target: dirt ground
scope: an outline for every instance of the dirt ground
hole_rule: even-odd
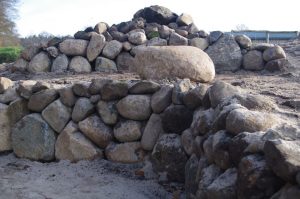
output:
[[[0,199],[81,199],[83,198],[90,199],[165,199],[172,198],[177,199],[180,192],[172,193],[168,192],[160,185],[156,181],[143,179],[134,174],[137,168],[141,168],[141,165],[129,165],[113,164],[103,160],[97,160],[89,162],[83,161],[73,164],[66,161],[47,163],[32,162],[27,160],[18,159],[12,154],[0,155]],[[222,80],[245,89],[247,92],[267,96],[277,104],[279,108],[276,113],[280,118],[286,122],[300,126],[300,107],[284,105],[286,101],[300,100],[300,63],[295,65],[289,70],[279,73],[263,73],[240,71],[236,73],[217,74],[215,80]],[[5,76],[15,80],[31,79],[45,81],[56,84],[67,84],[78,81],[86,81],[96,78],[108,78],[122,80],[135,79],[139,79],[138,75],[131,73],[123,73],[113,74],[103,73],[81,74],[56,74],[46,73],[35,75],[17,73],[13,74],[3,71],[0,76]]]

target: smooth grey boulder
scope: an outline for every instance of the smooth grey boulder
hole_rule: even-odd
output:
[[[73,84],[72,89],[73,93],[77,96],[82,97],[87,97],[87,98],[91,97],[91,93],[90,95],[88,88],[89,90],[90,83],[88,82],[77,82]]]
[[[40,52],[39,54],[35,55],[29,63],[27,67],[27,70],[31,73],[42,72],[46,72],[50,71],[51,63],[51,61],[47,54],[44,52]]]
[[[262,70],[264,67],[264,62],[262,52],[261,52],[257,50],[250,50],[252,51],[248,51],[243,57],[243,68],[247,70]]]
[[[214,44],[216,42],[220,39],[223,34],[223,32],[219,31],[214,31],[210,32],[208,39],[209,37],[209,41],[210,45]]]
[[[58,56],[57,56],[53,62],[51,68],[51,72],[66,72],[68,69],[69,64],[69,60],[67,56],[63,54],[62,54]]]
[[[126,96],[127,96],[128,92],[128,85],[126,82],[116,81],[111,81],[104,83],[103,87],[100,90],[100,92],[102,100],[107,101],[120,99]]]
[[[186,14],[188,13],[184,13],[182,14],[177,18],[176,23],[180,26],[187,26],[191,24],[192,22],[193,24],[193,20],[191,16],[192,15]]]
[[[118,71],[116,63],[114,61],[104,57],[98,57],[96,58],[95,67],[95,71],[106,72],[114,72]]]
[[[102,54],[103,56],[108,58],[111,59],[115,59],[121,51],[122,49],[122,43],[120,43],[120,42],[116,40],[111,40],[113,41],[108,42],[103,49]]]
[[[142,123],[137,121],[129,120],[125,120],[127,121],[121,121],[117,123],[114,127],[113,132],[114,137],[120,142],[128,142],[137,141],[141,138],[142,134]]]
[[[79,98],[76,102],[72,112],[72,119],[74,122],[78,122],[83,120],[87,117],[93,113],[94,113],[94,106],[88,98],[87,98],[81,97],[83,98]]]
[[[105,124],[112,125],[116,124],[118,119],[118,113],[116,107],[116,102],[108,102],[100,100],[97,104],[97,110],[101,118]]]
[[[41,112],[47,106],[52,102],[58,98],[58,92],[54,89],[46,89],[33,94],[29,99],[28,104],[28,108],[32,111],[37,112]]]
[[[105,38],[102,34],[93,34],[91,38],[89,43],[87,47],[87,58],[89,62],[91,62],[93,61],[99,56],[103,49],[106,43]]]
[[[286,55],[284,51],[281,46],[276,45],[276,46],[268,48],[265,51],[264,49],[263,55],[263,59],[267,62],[273,60],[279,59],[286,58]]]
[[[159,90],[152,95],[151,100],[151,107],[154,113],[160,113],[164,111],[172,102],[172,94],[173,86],[169,85],[163,85]]]
[[[244,35],[236,35],[235,38],[236,42],[238,43],[240,47],[244,49],[248,49],[252,46],[252,42],[250,38],[248,36]]]
[[[72,87],[64,87],[66,88],[62,88],[58,90],[61,102],[65,105],[69,107],[71,107],[75,105],[77,98],[74,94],[73,91]]]
[[[209,43],[208,39],[204,38],[199,38],[197,37],[189,40],[189,45],[192,46],[196,47],[202,50],[204,50],[208,48],[209,44]]]
[[[154,93],[160,89],[160,85],[157,83],[152,81],[148,81],[142,80],[136,83],[132,86],[129,89],[129,93],[134,94],[150,94]]]
[[[147,42],[147,38],[144,32],[133,30],[129,32],[128,35],[128,41],[131,43],[135,45],[139,45],[143,44]]]
[[[34,113],[33,114],[27,115],[20,120],[12,129],[12,133],[11,137],[12,141],[12,147],[14,152],[18,157],[23,158],[27,158],[32,160],[49,161],[54,160],[55,150],[55,143],[56,139],[54,131],[50,127],[47,122],[43,120],[40,114]]]
[[[82,73],[90,73],[92,70],[91,66],[87,59],[81,56],[76,56],[72,58],[69,65],[69,70],[73,72]]]
[[[59,50],[64,54],[68,56],[86,56],[86,52],[88,44],[88,41],[80,39],[67,39],[65,40],[59,44]]]

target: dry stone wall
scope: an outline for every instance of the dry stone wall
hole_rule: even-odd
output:
[[[168,9],[161,6],[152,6],[142,9],[136,13],[131,21],[121,23],[110,26],[103,22],[96,24],[94,28],[90,27],[83,31],[79,31],[69,38],[54,38],[47,43],[39,46],[32,46],[24,50],[20,58],[14,65],[12,69],[14,71],[18,70],[23,72],[27,71],[31,73],[42,72],[60,72],[71,71],[79,73],[88,73],[92,71],[110,72],[123,71],[136,71],[135,66],[134,58],[139,46],[192,46],[204,51],[210,56],[214,63],[217,72],[228,71],[236,71],[241,69],[258,71],[266,69],[272,71],[281,70],[287,65],[286,56],[281,47],[269,44],[252,44],[251,39],[244,35],[233,36],[229,34],[224,34],[219,31],[214,31],[209,34],[202,30],[198,29],[190,15],[184,13],[179,16]]]
[[[150,162],[153,169],[159,176],[160,181],[167,182],[173,181],[184,182],[186,187],[186,198],[275,198],[294,198],[293,193],[299,193],[300,162],[299,157],[299,129],[280,122],[273,112],[278,108],[270,99],[264,97],[247,93],[239,88],[220,81],[216,82],[212,85],[191,83],[189,79],[183,79],[175,83],[160,83],[142,80],[120,81],[105,79],[95,79],[90,82],[80,82],[69,85],[53,85],[43,82],[37,82],[33,80],[14,82],[6,78],[1,78],[0,111],[0,151],[13,151],[18,157],[41,161],[68,160],[72,162],[102,158],[115,162],[124,163],[145,162],[148,166]],[[146,173],[147,169],[141,170]]]

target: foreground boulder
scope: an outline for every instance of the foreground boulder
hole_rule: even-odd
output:
[[[209,47],[206,51],[206,52],[210,57],[212,59],[215,66],[217,72],[222,71],[235,71],[239,70],[241,65],[242,65],[242,59],[243,57],[239,46],[232,35],[224,34],[218,41]]]
[[[157,79],[172,78],[176,77],[181,78],[190,78],[191,80],[203,82],[209,82],[214,79],[215,74],[214,65],[212,61],[206,53],[199,49],[194,47],[184,46],[149,46],[147,47],[139,47],[136,51],[136,55],[134,60],[134,64],[138,74],[143,78],[148,79]]]
[[[55,140],[56,140],[54,131],[50,127],[43,119],[40,114],[35,113],[26,116],[19,121],[12,129],[12,147],[14,152],[18,157],[23,158],[27,158],[32,160],[36,160],[49,161],[54,159],[55,144]]]

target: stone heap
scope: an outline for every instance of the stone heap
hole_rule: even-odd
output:
[[[277,107],[270,99],[257,95],[249,94],[235,86],[219,81],[215,82],[212,86],[205,84],[192,84],[189,79],[184,79],[172,84],[160,84],[152,81],[138,80],[119,81],[106,79],[95,79],[90,82],[80,82],[69,85],[51,85],[44,82],[38,82],[31,80],[14,82],[2,77],[0,81],[0,152],[12,150],[18,157],[41,161],[68,160],[73,162],[98,158],[105,158],[111,161],[123,163],[134,163],[149,160],[154,170],[159,176],[161,181],[170,181],[185,182],[187,198],[216,199],[231,198],[298,198],[300,191],[300,145],[299,141],[300,131],[295,127],[286,124],[282,124],[275,114]]]
[[[135,64],[134,57],[139,50],[138,46],[193,46],[206,52],[212,59],[215,65],[217,72],[224,71],[236,71],[240,69],[251,70],[280,70],[286,63],[286,55],[280,46],[275,46],[267,44],[254,45],[248,37],[241,35],[235,37],[229,34],[224,34],[219,31],[214,31],[209,34],[204,31],[197,28],[191,16],[184,13],[179,16],[168,9],[161,6],[150,6],[141,10],[136,13],[131,21],[125,22],[110,26],[103,22],[98,23],[94,28],[90,27],[83,31],[79,31],[71,38],[54,38],[47,43],[40,46],[33,46],[24,50],[19,60],[17,60],[12,69],[24,72],[27,71],[31,73],[42,72],[60,72],[71,71],[79,73],[88,73],[92,71],[103,71],[107,72],[128,71],[136,71]]]

